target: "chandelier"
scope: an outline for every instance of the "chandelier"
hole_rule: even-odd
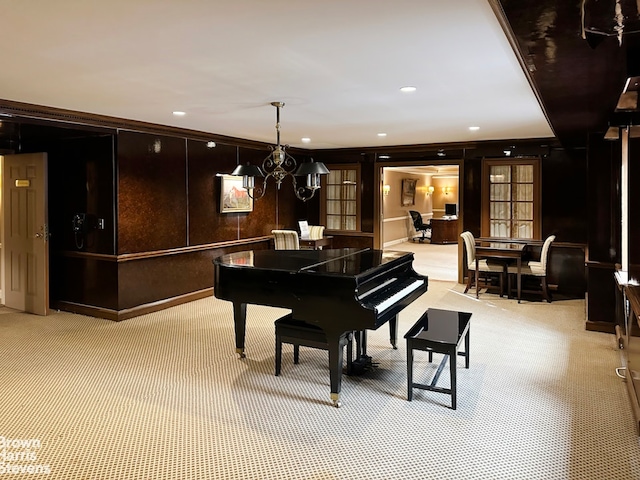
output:
[[[297,198],[303,201],[307,201],[314,196],[316,190],[320,188],[320,176],[330,172],[322,162],[313,161],[302,163],[298,167],[295,159],[285,151],[289,145],[280,145],[280,109],[285,106],[283,102],[274,102],[270,103],[276,108],[276,123],[277,141],[275,146],[270,146],[271,152],[263,161],[261,167],[249,164],[245,165],[238,165],[231,175],[243,176],[243,185],[251,199],[258,200],[264,196],[269,178],[273,178],[279,191],[284,178],[291,176],[294,191]],[[306,185],[298,186],[296,177],[306,176]],[[263,177],[261,186],[256,186],[255,177]]]

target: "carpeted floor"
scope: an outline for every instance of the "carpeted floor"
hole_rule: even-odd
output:
[[[406,401],[406,369],[404,340],[395,351],[389,347],[386,327],[369,333],[369,351],[380,366],[363,377],[343,377],[341,409],[331,407],[326,352],[302,347],[300,365],[293,365],[291,345],[285,345],[282,376],[275,378],[273,321],[285,311],[256,305],[248,308],[247,359],[239,360],[235,354],[231,304],[209,298],[118,323],[65,313],[41,317],[0,309],[2,364],[0,431],[0,478],[97,479],[492,479],[640,479],[640,448],[624,384],[614,373],[621,360],[612,335],[585,331],[585,301],[521,302],[484,293],[479,300],[462,293],[462,285],[430,280],[429,291],[400,314],[400,332],[405,332],[428,306],[471,312],[471,369],[463,369],[463,358],[458,358],[458,410],[450,410],[447,395],[415,389],[413,402]],[[426,353],[415,361],[415,375],[426,380],[438,364],[428,364]],[[28,468],[50,474],[28,474]],[[25,474],[8,474],[14,469],[23,469]],[[448,374],[440,378],[446,386]]]
[[[409,241],[393,245],[386,248],[389,250],[395,250],[415,253],[413,266],[416,271],[421,274],[426,275],[432,280],[453,281],[457,281],[458,255],[458,244],[435,244]]]

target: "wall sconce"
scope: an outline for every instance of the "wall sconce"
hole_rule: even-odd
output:
[[[384,196],[388,196],[390,192],[390,185],[386,184],[384,185],[383,186],[383,194]]]
[[[434,190],[434,186],[431,185],[427,187],[427,195],[432,195],[435,189]]]
[[[448,195],[450,193],[451,189],[451,187],[447,186],[443,187],[442,188],[442,192],[446,195]]]

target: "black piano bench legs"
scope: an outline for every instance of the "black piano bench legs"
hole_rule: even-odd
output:
[[[465,368],[469,368],[469,343],[470,313],[432,309],[428,309],[405,336],[407,343],[407,363],[408,401],[412,400],[414,388],[433,391],[451,395],[451,407],[454,411],[457,407],[457,357],[462,355],[465,359]],[[432,362],[434,353],[443,354],[443,358],[429,384],[413,383],[413,356],[414,350],[420,350],[428,352],[428,361]],[[436,385],[448,359],[450,366],[450,389],[435,386]],[[459,348],[464,341],[464,352],[458,352]]]
[[[282,355],[282,343],[288,343],[294,345],[294,365],[299,363],[299,346],[305,346],[329,351],[329,363],[332,388],[331,397],[334,406],[341,407],[339,396],[342,372],[343,350],[347,346],[346,370],[349,375],[352,371],[353,347],[353,332],[349,331],[329,337],[334,341],[329,341],[324,330],[318,326],[294,319],[288,314],[275,321],[275,375],[277,376],[281,373]]]

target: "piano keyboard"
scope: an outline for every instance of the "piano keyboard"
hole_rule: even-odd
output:
[[[376,305],[375,307],[379,314],[392,306],[415,290],[419,288],[424,284],[424,280],[415,280],[411,283]]]
[[[360,301],[371,295],[372,296],[369,302],[363,302],[368,306],[376,309],[378,315],[394,305],[412,292],[424,285],[424,280],[414,280],[410,282],[402,282],[399,286],[394,284],[399,283],[397,278],[393,278],[386,281],[372,289],[359,296]],[[371,294],[378,292],[376,295]]]

